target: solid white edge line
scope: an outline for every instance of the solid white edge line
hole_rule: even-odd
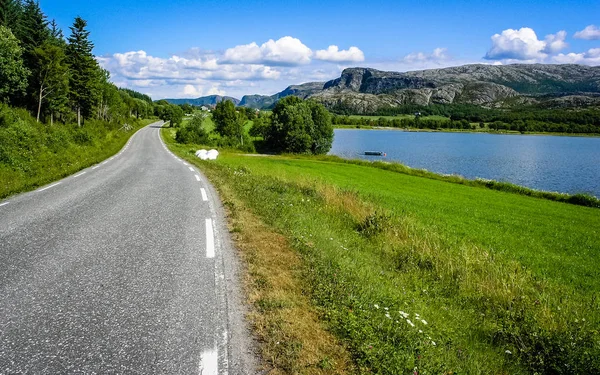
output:
[[[207,198],[206,190],[203,188],[201,188],[201,193],[203,201],[208,201],[208,196]]]
[[[3,202],[5,203],[0,203],[0,207],[4,206],[9,204],[11,202]]]
[[[194,172],[194,169],[192,167],[188,167],[190,171]]]
[[[199,370],[199,375],[218,375],[218,352],[216,348],[214,349],[205,350],[202,354],[200,359]]]
[[[44,191],[61,184],[63,182],[59,182],[54,184],[53,184],[46,187],[38,190],[38,192],[40,192]]]
[[[85,174],[86,174],[85,170],[84,172],[82,172],[78,174],[73,176],[73,178],[76,178],[81,176]]]
[[[195,175],[196,180],[199,182],[201,181],[201,180],[199,175]]]
[[[214,234],[213,228],[212,219],[206,219],[206,257],[209,258],[214,258],[215,256]]]

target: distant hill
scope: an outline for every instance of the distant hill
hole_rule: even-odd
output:
[[[198,106],[206,105],[211,106],[215,105],[220,102],[224,100],[228,100],[233,101],[236,106],[240,104],[240,100],[236,98],[226,96],[214,95],[207,96],[201,97],[194,99],[164,99],[168,102],[175,105],[188,104]]]
[[[547,107],[573,107],[595,105],[600,105],[600,67],[594,67],[570,64],[532,64],[492,65],[474,64],[454,67],[406,72],[389,72],[368,68],[349,68],[344,70],[339,78],[326,82],[313,82],[290,86],[278,93],[270,96],[258,95],[246,95],[240,100],[228,97],[212,96],[195,99],[167,99],[170,103],[178,104],[187,103],[197,105],[213,105],[224,99],[231,99],[237,105],[261,109],[272,108],[279,99],[293,94],[304,99],[311,98],[321,102],[330,109],[343,108],[354,113],[372,113],[380,108],[406,105],[457,104],[468,104],[489,107],[509,107],[525,104],[537,104]]]
[[[287,96],[294,95],[304,99],[323,90],[325,82],[313,82],[297,85],[291,85],[281,92],[271,96],[257,95],[247,95],[242,98],[240,105],[243,106],[260,109],[265,109],[272,108],[279,99]]]

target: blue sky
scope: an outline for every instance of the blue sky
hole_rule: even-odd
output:
[[[95,50],[101,64],[110,71],[114,82],[150,94],[155,99],[167,97],[194,97],[210,94],[225,94],[239,97],[245,94],[273,94],[291,84],[336,78],[346,66],[362,66],[401,71],[460,65],[468,63],[577,63],[600,66],[600,1],[446,1],[291,1],[175,1],[149,0],[142,2],[41,0],[41,7],[50,19],[55,18],[67,35],[74,17],[79,15],[88,21]]]

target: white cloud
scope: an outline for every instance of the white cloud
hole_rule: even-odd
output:
[[[240,45],[226,50],[220,63],[235,64],[242,63],[261,64],[275,66],[293,66],[307,64],[311,62],[312,50],[302,43],[299,39],[288,36],[285,36],[275,41],[271,39],[260,46],[254,42],[244,45]]]
[[[596,65],[600,65],[600,48],[594,48],[582,53],[577,53],[559,54],[553,57],[553,61],[557,63],[566,64],[575,64]]]
[[[550,55],[555,54],[569,46],[565,41],[567,35],[566,31],[560,31],[555,34],[546,35],[545,40],[539,40],[534,30],[528,27],[524,27],[518,30],[510,29],[503,30],[501,34],[496,34],[491,37],[492,43],[492,47],[487,53],[484,58],[490,60],[504,60],[512,62],[542,62]]]
[[[189,98],[193,98],[197,97],[202,96],[202,89],[200,89],[193,85],[188,84],[184,86],[183,93],[182,92],[183,97]]]
[[[600,28],[594,25],[589,25],[583,30],[579,31],[574,34],[574,38],[589,40],[600,40]]]
[[[546,45],[543,52],[547,53],[552,54],[556,53],[568,47],[568,45],[565,41],[567,35],[566,31],[560,31],[555,34],[550,34],[545,37],[545,41]]]
[[[314,58],[320,60],[332,62],[346,63],[355,62],[361,62],[365,60],[364,54],[358,47],[352,46],[347,50],[339,50],[339,47],[335,45],[330,45],[327,50],[317,50],[314,55]]]
[[[547,55],[543,52],[546,48],[547,42],[538,40],[537,36],[534,30],[528,27],[524,27],[518,30],[510,29],[505,30],[500,34],[496,34],[491,37],[492,41],[492,47],[485,56],[486,59],[493,60],[509,59],[522,60],[544,59]]]
[[[417,52],[411,53],[405,56],[402,60],[405,63],[411,64],[420,63],[440,63],[451,59],[446,48],[435,48],[431,54],[421,52]]]
[[[341,50],[333,44],[328,50],[318,51],[318,56],[313,60],[315,53],[298,39],[288,36],[276,40],[270,40],[260,45],[255,42],[230,48],[223,52],[203,50],[199,48],[193,48],[169,57],[159,57],[153,56],[142,50],[119,53],[96,58],[100,65],[111,73],[112,80],[120,86],[130,88],[153,95],[155,99],[169,97],[196,97],[213,94],[239,96],[246,94],[272,94],[280,91],[289,85],[312,81],[324,81],[336,78],[344,67],[338,64],[351,61],[364,61],[364,53],[356,47],[352,47],[347,50]],[[333,66],[322,61],[339,63]]]

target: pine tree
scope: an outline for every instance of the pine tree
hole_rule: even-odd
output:
[[[23,50],[23,60],[25,65],[32,73],[29,78],[27,92],[28,96],[23,99],[23,104],[32,111],[35,111],[37,102],[36,98],[33,94],[40,85],[39,78],[40,74],[38,61],[35,50],[40,47],[50,39],[50,32],[48,28],[48,23],[44,14],[41,10],[38,2],[33,0],[26,0],[23,7],[23,12],[17,29],[16,36],[20,39]]]
[[[93,45],[89,38],[90,32],[86,30],[87,22],[81,18],[77,16],[71,29],[71,35],[68,39],[67,54],[67,59],[70,69],[70,101],[73,108],[77,113],[78,125],[81,126],[81,118],[91,118],[97,101],[99,80],[100,82],[101,72],[92,53]]]
[[[14,34],[18,27],[22,11],[22,6],[20,1],[16,0],[0,0],[0,26],[4,26],[12,30],[13,34]]]
[[[66,47],[66,43],[63,32],[58,26],[55,20],[54,19],[49,23],[50,41],[54,44],[60,46],[64,48]]]

